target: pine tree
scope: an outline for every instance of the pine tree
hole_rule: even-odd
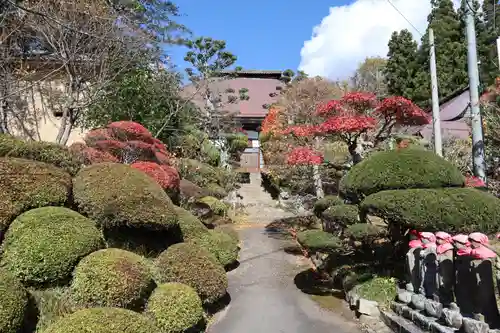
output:
[[[423,107],[429,107],[431,103],[431,90],[429,68],[429,52],[430,48],[428,36],[428,28],[434,29],[435,40],[436,60],[439,92],[440,97],[448,96],[457,90],[464,87],[468,84],[467,67],[467,53],[465,37],[462,24],[459,13],[455,11],[452,0],[431,0],[432,10],[428,17],[429,25],[425,34],[422,38],[422,43],[418,51],[417,59],[418,69],[416,76],[416,87],[413,100]]]
[[[479,68],[480,74],[480,78],[482,86],[488,86],[494,83],[495,78],[499,75],[500,71],[498,67],[498,57],[496,44],[496,40],[500,34],[500,4],[497,4],[498,0],[484,0],[482,6],[482,11],[479,10],[479,4],[474,3],[473,8],[479,18],[476,24],[476,29],[478,53],[480,64]]]
[[[384,72],[387,85],[387,91],[389,95],[397,95],[412,99],[414,87],[413,84],[413,80],[416,68],[416,62],[417,44],[411,32],[405,29],[399,32],[393,32],[388,44],[389,49],[387,61]]]

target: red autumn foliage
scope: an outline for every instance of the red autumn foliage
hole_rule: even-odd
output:
[[[319,130],[317,126],[309,125],[299,125],[295,126],[291,126],[279,132],[281,134],[287,135],[292,134],[298,137],[306,137],[310,136],[315,135],[318,131]]]
[[[467,178],[466,176],[465,185],[467,187],[485,187],[486,185],[484,181],[479,178],[475,176],[468,176]]]
[[[280,114],[282,110],[279,108],[272,107],[274,108],[270,108],[268,113],[264,119],[261,126],[261,132],[265,134],[266,133],[272,132],[276,131],[280,129],[279,118]]]
[[[318,152],[312,150],[312,149],[305,147],[295,147],[290,153],[287,158],[287,163],[290,165],[318,165],[323,163],[323,156]]]
[[[378,105],[378,101],[376,95],[372,93],[368,92],[351,92],[346,94],[342,97],[341,102],[342,106],[349,108],[359,113],[362,113],[370,109],[375,109]]]
[[[403,97],[399,96],[390,97],[383,100],[376,109],[376,113],[380,114],[383,118],[393,119],[397,124],[402,125],[408,126],[415,125],[424,125],[429,123],[430,119],[428,115],[420,108],[411,101]]]
[[[84,143],[80,142],[76,142],[76,143],[71,144],[68,148],[70,152],[78,154],[79,153],[83,151],[88,146]]]
[[[111,154],[105,151],[102,151],[91,147],[87,147],[80,152],[80,156],[82,157],[84,164],[92,164],[108,162],[118,163],[119,159]]]
[[[115,140],[112,130],[105,128],[99,128],[90,131],[86,134],[84,139],[85,143],[90,146],[97,141],[110,140]]]
[[[345,112],[344,106],[340,100],[330,100],[329,102],[323,103],[318,104],[316,108],[315,115],[324,117],[330,114],[334,114],[343,113]]]
[[[170,166],[158,165],[157,163],[151,162],[140,161],[132,164],[131,163],[131,167],[142,171],[152,178],[155,179],[160,186],[165,189],[178,189],[180,184],[180,177],[176,169]]]
[[[153,138],[153,143],[154,147],[157,151],[167,153],[167,150],[165,144],[160,140],[156,138]]]
[[[155,157],[159,165],[170,165],[171,163],[171,157],[167,152],[163,152],[159,151],[161,152],[155,152]]]
[[[126,143],[116,140],[101,140],[95,142],[91,145],[88,145],[91,147],[99,150],[103,152],[106,152],[120,159],[124,152],[128,150],[128,146]]]
[[[150,143],[153,143],[153,137],[151,133],[142,125],[136,122],[130,121],[119,121],[113,122],[106,126],[113,131],[115,137],[119,138],[122,140],[138,140]]]
[[[375,128],[377,123],[375,118],[369,116],[361,115],[341,115],[328,118],[326,121],[319,125],[317,133],[325,135],[339,133],[345,133],[362,132],[371,129]]]

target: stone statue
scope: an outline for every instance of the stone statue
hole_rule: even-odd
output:
[[[429,232],[421,232],[420,235],[422,242],[422,249],[424,249],[420,252],[421,260],[421,284],[418,292],[424,295],[428,298],[433,298],[437,291],[437,271],[436,238],[434,234]]]
[[[406,255],[406,265],[408,280],[413,286],[413,291],[418,291],[421,286],[421,258],[420,253],[422,249],[422,243],[420,239],[420,234],[415,230],[411,230],[410,235],[409,250]]]
[[[454,254],[453,240],[450,234],[440,231],[435,234],[436,236],[437,248],[436,248],[438,267],[438,273],[437,277],[438,281],[438,287],[437,298],[444,306],[448,306],[454,299],[453,292],[453,288],[455,281],[455,272],[453,260]]]
[[[455,267],[455,285],[454,292],[457,304],[463,314],[472,316],[473,312],[473,303],[470,301],[474,298],[475,291],[474,287],[476,283],[471,273],[471,259],[470,254],[471,252],[470,243],[467,235],[459,234],[452,237],[454,247],[456,252],[456,256],[454,261]]]

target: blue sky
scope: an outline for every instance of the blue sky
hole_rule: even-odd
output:
[[[312,0],[308,1],[298,0],[273,0],[234,1],[222,0],[211,1],[201,0],[177,0],[176,2],[185,16],[178,20],[191,29],[195,36],[208,36],[218,39],[226,40],[228,50],[234,53],[238,58],[237,64],[246,69],[258,69],[281,70],[289,68],[296,70],[300,62],[300,52],[305,40],[310,40],[313,27],[319,24],[324,17],[328,16],[330,6],[344,5],[349,0]],[[175,64],[183,66],[183,56],[186,49],[165,50],[171,54]]]

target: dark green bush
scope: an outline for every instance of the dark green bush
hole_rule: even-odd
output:
[[[219,230],[214,229],[208,231],[210,233],[202,235],[196,239],[192,239],[192,241],[210,252],[218,261],[221,265],[225,267],[232,264],[236,262],[238,257],[238,242],[229,235]]]
[[[221,179],[217,169],[209,165],[193,159],[188,159],[182,158],[178,160],[178,164],[177,168],[182,179],[186,179],[194,183],[202,188],[211,183],[220,184]]]
[[[235,243],[239,243],[239,234],[237,230],[235,229],[233,225],[229,224],[222,224],[224,225],[219,225],[214,228],[214,230],[219,231],[226,234],[232,238]]]
[[[146,309],[146,313],[156,321],[157,325],[165,333],[184,333],[197,326],[203,319],[204,312],[201,299],[193,288],[187,285],[180,283],[167,283],[159,286],[155,289],[148,302]]]
[[[357,223],[348,226],[344,231],[344,236],[345,236],[354,240],[364,242],[371,242],[379,238],[383,237],[387,235],[387,230],[378,226],[373,225],[368,223]]]
[[[2,268],[0,268],[0,332],[5,333],[17,333],[21,331],[26,313],[28,310],[28,294],[22,284],[17,280],[13,274]]]
[[[67,208],[59,207],[44,207],[25,212],[13,221],[6,233],[2,248],[1,265],[6,267],[12,272],[24,283],[29,285],[50,284],[65,282],[69,279],[74,268],[80,259],[104,246],[104,241],[101,233],[96,227],[95,222]]]
[[[357,205],[351,205],[339,204],[341,205],[332,206],[324,211],[322,215],[323,220],[328,223],[331,223],[335,225],[346,226],[354,224],[359,222],[359,211]]]
[[[146,174],[127,165],[112,163],[102,163],[89,166],[81,170],[74,179],[74,198],[80,210],[95,220],[105,228],[122,227],[148,228],[154,230],[165,230],[177,226],[177,218],[172,201],[158,184]]]
[[[186,241],[190,240],[194,238],[198,238],[203,235],[208,234],[208,229],[198,218],[188,211],[180,207],[175,206],[175,212],[177,213],[179,226],[180,228],[183,240]]]
[[[186,179],[181,179],[180,184],[180,197],[182,202],[186,203],[191,200],[194,200],[210,195],[208,191],[202,188],[190,181]]]
[[[11,221],[20,214],[28,209],[52,205],[64,205],[70,196],[72,184],[70,175],[63,170],[46,163],[16,158],[0,158],[0,234],[6,229]]]
[[[443,189],[418,189],[385,191],[370,195],[362,202],[361,207],[362,212],[381,217],[390,222],[414,228],[418,230],[435,231],[443,230],[452,233],[459,233],[482,232],[487,234],[497,232],[500,228],[500,200],[488,193],[471,188],[447,188]]]
[[[323,198],[316,201],[314,205],[314,210],[313,208],[314,214],[318,217],[320,217],[323,212],[332,206],[341,205],[345,202],[340,197],[331,195],[328,195]]]
[[[216,198],[211,196],[207,196],[207,197],[200,198],[197,202],[197,204],[202,205],[204,205],[214,214],[221,216],[225,216],[226,215],[229,208],[225,203]]]
[[[387,190],[418,188],[462,187],[464,183],[464,177],[455,166],[432,152],[423,150],[412,149],[397,150],[385,151],[376,153],[353,167],[342,179],[340,183],[340,190],[343,196],[354,202],[359,202],[366,196],[380,191]]]
[[[116,308],[92,308],[80,310],[67,316],[63,317],[51,325],[41,333],[81,333],[85,332],[106,333],[161,333],[161,331],[153,322],[143,315],[129,310]]]
[[[86,307],[120,307],[134,310],[142,308],[154,287],[152,274],[148,265],[144,258],[136,254],[127,251],[111,248],[98,251],[93,253],[81,260],[75,269],[74,273],[74,277],[70,287],[70,292],[71,298],[77,306]]]
[[[208,191],[210,197],[211,196],[212,196],[218,199],[222,199],[228,195],[226,194],[228,194],[224,188],[217,184],[213,183],[210,183],[206,185],[205,189]]]
[[[167,250],[160,254],[156,261],[157,275],[160,283],[173,282],[183,283],[190,286],[195,289],[204,304],[211,304],[216,302],[225,296],[228,283],[225,271],[214,256],[209,252],[196,244],[190,243],[180,243],[169,247]]]
[[[76,174],[83,164],[72,154],[66,146],[53,143],[38,141],[25,141],[9,135],[0,134],[0,157],[11,157],[22,158],[47,163],[65,170],[72,175]]]
[[[312,251],[329,252],[334,251],[342,246],[341,240],[337,237],[329,233],[325,232],[321,230],[306,230],[301,232],[297,233],[297,241],[304,247]]]

